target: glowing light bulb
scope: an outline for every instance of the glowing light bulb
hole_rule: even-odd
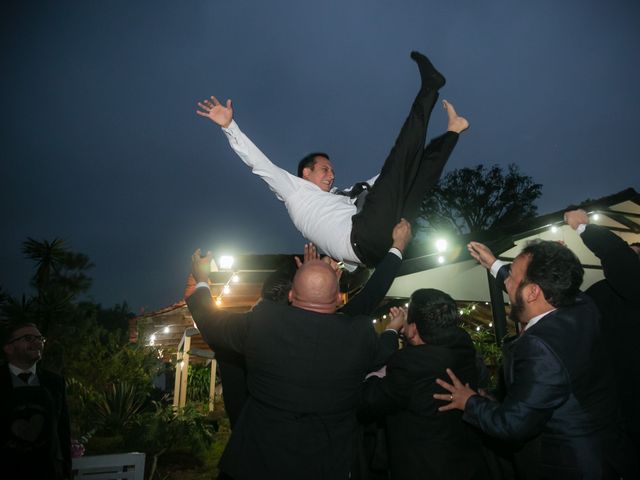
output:
[[[222,304],[222,299],[220,298],[216,298],[215,303],[218,307],[219,306]]]
[[[444,256],[438,256],[437,260],[439,264],[443,264],[445,261],[445,260]]]
[[[558,229],[556,226],[552,226],[551,228],[551,232],[553,233],[557,233]]]
[[[596,213],[595,213],[592,215],[592,219],[596,221],[600,219],[600,215]]]
[[[228,255],[224,255],[220,257],[220,268],[225,269],[230,269],[232,266],[234,262],[234,258]]]
[[[232,282],[236,283],[240,281],[240,277],[236,274],[234,274],[231,278]]]
[[[230,287],[227,285],[225,285],[222,290],[223,292],[223,294],[229,294],[231,291]]]
[[[163,331],[166,335],[167,334],[170,332],[170,328],[171,327],[168,326],[164,327]]]
[[[436,249],[438,252],[442,252],[446,251],[448,246],[448,242],[444,239],[437,239],[435,243]]]

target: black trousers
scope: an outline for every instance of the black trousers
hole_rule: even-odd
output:
[[[412,105],[411,110],[390,153],[386,159],[380,174],[367,196],[362,210],[352,217],[352,227],[351,240],[354,251],[363,264],[373,268],[387,253],[392,243],[392,230],[402,217],[413,223],[418,213],[420,205],[428,192],[437,182],[458,138],[458,133],[448,132],[434,140],[425,148],[428,121],[438,97],[438,91],[421,89]]]

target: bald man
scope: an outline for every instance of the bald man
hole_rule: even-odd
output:
[[[214,307],[207,283],[211,255],[203,257],[197,251],[192,259],[194,276],[199,285],[187,300],[190,311],[205,341],[214,349],[223,348],[243,354],[246,359],[249,397],[233,431],[220,463],[220,469],[236,480],[260,478],[269,479],[349,479],[353,443],[356,426],[355,410],[359,402],[362,383],[366,373],[379,366],[397,349],[397,331],[402,323],[390,325],[391,329],[377,337],[370,316],[335,313],[340,301],[338,280],[334,271],[327,263],[317,260],[304,263],[296,273],[289,296],[291,307],[264,300],[247,313],[225,312]]]

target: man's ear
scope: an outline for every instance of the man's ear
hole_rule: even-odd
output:
[[[312,168],[310,167],[304,167],[302,171],[302,177],[303,179],[307,179],[309,175],[312,170]]]
[[[288,295],[288,299],[289,303],[292,303],[293,299],[293,289],[291,289],[290,291],[289,289]]]
[[[539,285],[534,283],[530,283],[525,286],[527,290],[525,297],[528,303],[536,302],[541,296],[544,300],[544,294],[542,290]]]

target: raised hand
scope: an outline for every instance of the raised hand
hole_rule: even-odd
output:
[[[312,243],[306,243],[304,246],[304,256],[302,262],[298,256],[295,256],[294,259],[296,263],[297,268],[299,268],[305,263],[314,260],[320,259],[320,255],[318,254],[316,246]]]
[[[331,257],[327,256],[321,257],[317,250],[317,247],[312,243],[307,243],[304,247],[304,256],[302,261],[297,255],[294,258],[297,268],[299,268],[305,263],[314,260],[320,259],[331,266],[335,272],[338,279],[339,280],[342,274],[342,270],[339,263]]]
[[[589,224],[589,218],[586,212],[581,209],[574,210],[565,212],[564,216],[564,220],[572,229],[576,230],[581,223],[585,225]]]
[[[392,238],[393,242],[392,246],[403,252],[412,239],[412,232],[411,225],[406,219],[402,218],[398,224],[396,224],[392,232]]]
[[[493,254],[490,249],[483,244],[478,242],[472,241],[467,246],[468,250],[472,257],[478,261],[484,268],[490,269],[492,265],[496,260],[496,258]]]
[[[233,111],[231,99],[226,100],[226,106],[222,105],[215,96],[211,96],[210,99],[203,100],[202,102],[198,102],[198,110],[195,112],[200,116],[208,118],[220,126],[225,128],[229,126],[233,118]]]
[[[406,323],[407,313],[407,309],[404,307],[391,307],[389,312],[390,318],[387,328],[396,330],[398,332],[402,330]]]
[[[208,282],[211,265],[212,256],[211,252],[207,252],[206,256],[201,256],[201,250],[197,249],[192,256],[192,270],[191,272],[196,282],[197,283],[204,282]]]

